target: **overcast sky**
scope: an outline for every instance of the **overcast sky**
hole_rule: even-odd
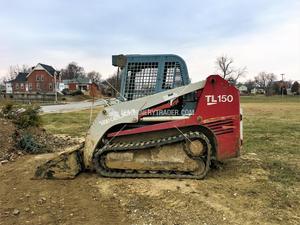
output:
[[[261,71],[272,72],[278,75],[284,73],[286,79],[300,80],[300,0],[212,0],[208,1],[200,0],[154,0],[150,1],[140,0],[86,1],[72,0],[41,0],[37,1],[27,0],[0,0],[0,76],[6,75],[10,65],[23,64],[33,66],[40,62],[51,65],[58,69],[65,67],[67,63],[74,61],[84,67],[86,71],[96,70],[101,72],[105,78],[115,70],[111,63],[111,54],[153,53],[173,53],[182,56],[186,61],[192,81],[203,80],[207,75],[216,73],[215,61],[217,56],[224,54],[232,57],[237,67],[247,66],[249,73],[245,79],[253,77]]]

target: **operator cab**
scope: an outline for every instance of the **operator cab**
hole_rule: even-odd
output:
[[[122,70],[119,75],[121,80],[120,96],[119,96],[122,101],[128,101],[160,92],[182,86],[189,84],[190,81],[186,65],[183,59],[179,56],[170,54],[156,55],[139,55],[137,54],[133,55],[112,55],[112,64]]]

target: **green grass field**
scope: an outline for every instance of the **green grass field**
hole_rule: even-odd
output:
[[[242,97],[242,107],[244,111],[244,142],[243,151],[256,153],[265,163],[264,166],[271,170],[270,177],[274,180],[287,185],[293,184],[300,181],[300,99],[298,96],[296,97],[283,98],[279,97],[266,97],[254,98]]]
[[[90,111],[86,110],[82,111],[66,113],[60,114],[62,113],[54,113],[50,114],[42,115],[42,120],[45,127],[47,131],[50,131],[51,133],[58,134],[66,134],[72,136],[77,136],[79,137],[84,135],[89,126],[89,112]]]
[[[285,103],[283,102],[290,103],[294,102],[296,103],[300,103],[300,95],[296,96],[279,96],[281,95],[271,96],[260,95],[257,95],[253,96],[241,96],[241,102],[244,103]]]
[[[88,109],[89,110],[84,110],[75,112],[61,113],[43,114],[42,117],[42,123],[46,130],[54,134],[64,134],[69,135],[73,137],[84,137],[90,125],[90,110]],[[94,120],[100,109],[99,107],[93,110],[92,118],[92,122]]]
[[[258,102],[254,102],[254,99],[246,99],[245,102],[243,97],[241,104],[244,112],[244,125],[245,147],[246,150],[250,150],[262,154],[267,153],[271,146],[273,152],[282,153],[283,151],[286,153],[297,153],[300,149],[300,143],[296,141],[300,139],[300,99],[290,98],[279,102],[278,98],[268,99],[268,101],[263,102],[259,99]]]

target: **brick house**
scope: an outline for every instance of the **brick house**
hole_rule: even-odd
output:
[[[12,93],[17,93],[17,92],[21,93],[26,92],[27,86],[27,81],[26,76],[27,78],[28,73],[19,73],[14,80],[13,80],[8,83],[11,83]]]
[[[91,81],[91,79],[84,77],[82,78],[73,79],[67,80],[63,80],[64,86],[64,88],[68,89],[71,92],[78,90],[80,90],[85,94],[91,95],[92,96],[96,96],[100,95],[100,93],[98,85],[94,82]]]
[[[41,93],[46,94],[55,93],[55,81],[57,84],[61,81],[60,80],[59,72],[57,71],[51,66],[44,64],[39,63],[34,67],[32,69],[29,73],[19,73],[15,79],[8,82],[11,83],[12,89],[13,94],[20,93]]]

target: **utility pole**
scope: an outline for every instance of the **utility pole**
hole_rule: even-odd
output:
[[[55,103],[57,103],[57,83],[56,79],[57,73],[55,70],[54,75],[54,80],[55,84],[54,84],[55,98]]]
[[[90,90],[90,94],[92,94],[92,101],[90,113],[90,119],[89,124],[90,126],[92,122],[93,108],[95,100],[95,93],[96,95],[95,90],[93,86],[93,80],[91,83]]]
[[[2,87],[0,83],[0,100],[2,97]]]
[[[282,73],[281,75],[282,77],[281,90],[281,95],[283,98],[283,91],[284,79],[283,78],[285,74]]]

